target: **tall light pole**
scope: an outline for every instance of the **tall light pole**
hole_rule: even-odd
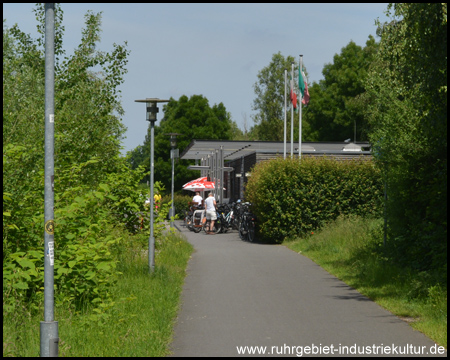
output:
[[[58,322],[54,320],[54,208],[54,188],[53,186],[54,176],[54,72],[55,52],[54,54],[55,20],[55,12],[54,3],[46,3],[45,6],[45,173],[44,196],[44,291],[44,321],[40,321],[40,357],[58,357],[58,351],[59,335],[58,328]]]
[[[175,150],[177,140],[176,137],[183,134],[175,133],[168,133],[164,135],[166,135],[170,136],[171,154],[172,173],[171,192],[171,196],[172,204],[171,208],[169,212],[170,222],[170,227],[172,228],[174,227],[173,220],[174,215],[175,217],[174,196],[174,163],[175,157],[179,157]]]
[[[139,102],[146,103],[146,120],[150,122],[151,128],[150,135],[150,227],[149,248],[148,252],[149,272],[153,272],[155,264],[154,258],[155,252],[154,224],[154,166],[154,125],[156,121],[158,110],[157,103],[168,102],[170,100],[163,100],[156,98],[147,98],[143,100],[135,100],[135,102]]]

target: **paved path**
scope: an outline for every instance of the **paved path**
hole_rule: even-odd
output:
[[[427,353],[436,344],[421,333],[412,329],[409,325],[331,275],[306,257],[298,254],[281,245],[265,245],[242,242],[235,230],[227,234],[207,235],[203,233],[196,234],[187,230],[177,221],[177,227],[193,245],[195,250],[188,264],[187,275],[182,294],[182,305],[175,328],[174,339],[171,348],[174,356],[245,356],[238,353],[237,346],[257,346],[268,355],[277,356],[284,355],[297,356],[303,351],[305,356],[309,346],[311,352],[322,351],[322,356],[338,356],[340,351],[365,350],[380,355],[390,350],[389,356],[406,351],[410,353],[424,349]]]

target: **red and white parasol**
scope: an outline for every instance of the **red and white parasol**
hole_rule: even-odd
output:
[[[206,191],[215,189],[215,183],[207,180],[207,177],[201,177],[199,178],[191,181],[183,185],[182,188],[183,190],[196,191]]]

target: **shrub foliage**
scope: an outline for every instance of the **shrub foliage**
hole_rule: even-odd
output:
[[[339,161],[328,158],[321,158],[303,157],[300,162],[296,159],[285,159],[279,158],[259,163],[253,168],[252,173],[246,188],[246,199],[254,204],[254,211],[257,215],[260,239],[266,242],[281,243],[286,237],[301,236],[309,233],[341,215],[352,214],[366,216],[380,216],[382,207],[383,187],[381,175],[371,161],[363,160]]]
[[[117,246],[122,240],[122,235],[149,232],[148,215],[144,215],[145,221],[141,221],[139,214],[147,214],[138,184],[143,175],[143,167],[133,170],[129,169],[125,159],[116,157],[116,165],[119,171],[104,176],[103,180],[95,188],[81,182],[85,170],[95,166],[98,160],[93,159],[81,164],[68,165],[59,169],[59,173],[55,177],[55,228],[55,300],[57,306],[67,302],[79,307],[86,303],[103,303],[108,300],[110,291],[117,280],[118,273],[116,267],[118,261]],[[9,184],[7,191],[3,193],[3,309],[7,312],[15,311],[17,307],[26,304],[32,309],[38,309],[43,298],[44,260],[44,238],[43,234],[44,214],[44,207],[42,195],[43,181],[43,170],[28,174],[26,181]],[[20,160],[30,158],[25,147],[8,146],[4,149],[3,166],[3,175],[14,174],[14,169],[19,168]],[[168,210],[168,205],[161,208],[155,220],[155,237],[160,238]]]

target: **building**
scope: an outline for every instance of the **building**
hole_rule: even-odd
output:
[[[225,202],[231,200],[244,199],[244,190],[246,181],[251,174],[252,167],[258,162],[278,157],[291,157],[291,145],[287,143],[285,148],[284,142],[260,141],[201,140],[193,140],[180,156],[181,159],[194,159],[197,163],[187,168],[201,171],[201,176],[207,176],[220,185],[215,190],[217,199],[224,199]],[[301,144],[301,156],[326,156],[344,161],[362,157],[372,159],[371,147],[368,142],[349,143],[345,142],[306,142]],[[293,156],[298,158],[298,142],[293,148]]]

